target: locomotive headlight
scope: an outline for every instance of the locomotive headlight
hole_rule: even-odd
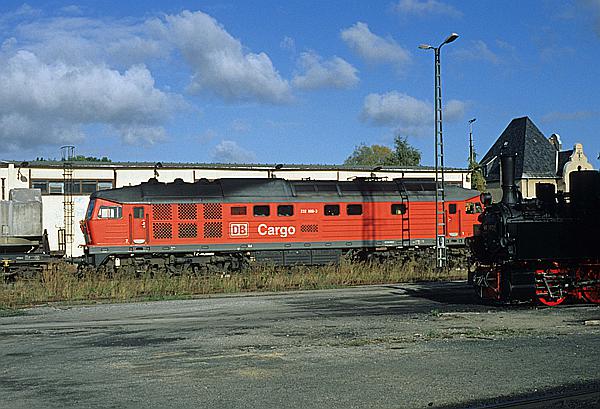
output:
[[[480,199],[481,203],[485,206],[488,206],[492,204],[492,194],[488,192],[485,192],[480,194]]]

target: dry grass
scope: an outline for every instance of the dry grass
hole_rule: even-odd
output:
[[[51,271],[44,272],[40,277],[30,280],[20,280],[7,284],[0,284],[0,308],[14,308],[51,302],[125,301],[157,299],[187,298],[199,295],[242,292],[323,289],[373,284],[460,279],[466,278],[466,272],[461,270],[437,271],[423,266],[413,260],[400,265],[392,262],[376,263],[355,263],[343,262],[339,265],[316,267],[299,266],[287,269],[265,266],[255,267],[249,272],[227,275],[193,276],[180,276],[172,277],[161,275],[135,277],[123,275],[108,276],[95,274],[80,278],[67,266],[58,267]]]

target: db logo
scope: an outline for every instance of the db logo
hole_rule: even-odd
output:
[[[248,237],[249,231],[249,224],[247,223],[230,223],[229,226],[229,233],[230,237]]]

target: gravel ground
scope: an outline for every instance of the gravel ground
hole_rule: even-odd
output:
[[[219,297],[182,301],[82,306],[50,306],[25,310],[23,315],[0,318],[0,407],[21,408],[136,408],[233,407],[256,408],[383,408],[466,407],[510,397],[584,389],[599,389],[600,307],[587,305],[571,305],[557,308],[495,307],[478,304],[465,283],[435,283],[414,285],[370,286],[339,290]]]

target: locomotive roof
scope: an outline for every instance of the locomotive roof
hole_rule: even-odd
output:
[[[307,201],[330,200],[335,197],[342,201],[347,200],[357,201],[359,197],[368,197],[373,199],[406,195],[412,200],[433,200],[435,193],[435,182],[430,180],[412,179],[398,179],[391,181],[357,178],[351,181],[297,180],[287,180],[275,178],[224,178],[210,181],[205,178],[191,184],[178,179],[171,183],[162,183],[153,179],[138,185],[98,191],[92,194],[90,198],[100,198],[120,203],[194,202],[234,201],[253,202],[278,201]],[[446,200],[463,200],[477,196],[480,192],[450,185],[445,188]]]

